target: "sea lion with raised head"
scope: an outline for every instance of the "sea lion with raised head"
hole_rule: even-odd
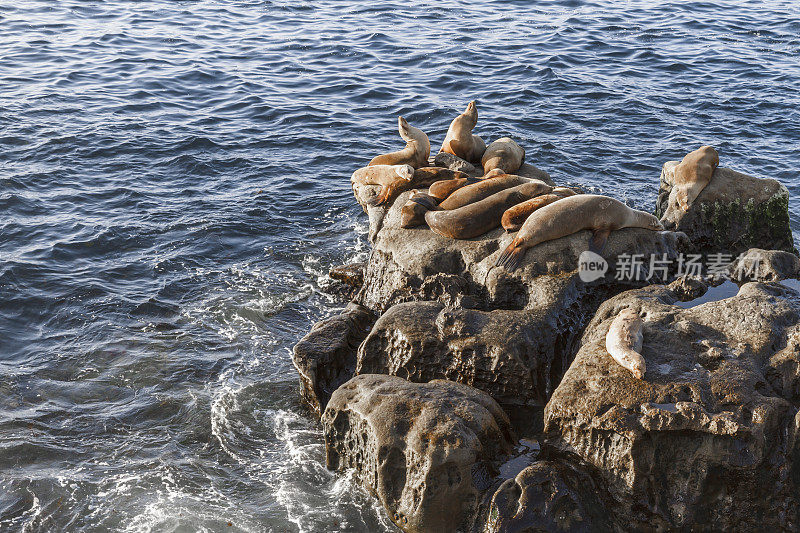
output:
[[[576,192],[571,189],[564,187],[555,187],[551,193],[542,195],[513,206],[504,213],[501,220],[501,226],[508,232],[518,231],[530,214],[543,207],[563,198],[577,194]]]
[[[473,203],[451,210],[429,210],[425,215],[425,221],[433,232],[443,236],[458,239],[467,239],[479,236],[499,226],[502,213],[511,206],[531,198],[551,191],[552,187],[539,180],[532,180],[526,183],[502,190]]]
[[[390,205],[401,193],[414,188],[422,188],[434,185],[442,180],[450,181],[457,180],[465,180],[472,179],[465,173],[440,167],[423,167],[414,170],[411,179],[399,176],[394,180],[383,186],[376,200],[375,205]]]
[[[535,246],[540,243],[572,234],[582,230],[592,230],[593,234],[589,244],[589,249],[598,253],[602,250],[611,231],[629,227],[638,227],[656,231],[665,229],[654,215],[630,208],[620,201],[606,196],[586,194],[581,194],[561,199],[533,212],[526,220],[515,238],[499,257],[496,264],[512,272],[519,266],[528,248]]]
[[[630,309],[624,309],[613,320],[606,336],[606,347],[610,356],[623,367],[631,371],[637,379],[643,379],[646,369],[646,363],[640,352],[643,344],[643,323],[637,312]]]
[[[455,155],[471,163],[478,163],[486,149],[486,143],[478,136],[471,133],[478,121],[478,114],[476,105],[476,101],[472,100],[467,106],[464,112],[455,118],[450,125],[440,151]]]
[[[719,157],[717,152],[712,146],[703,146],[698,149],[687,154],[674,169],[674,180],[675,196],[678,206],[685,212],[711,180],[714,172],[719,164]]]
[[[500,169],[503,173],[512,174],[518,170],[524,161],[525,151],[520,145],[508,137],[504,137],[494,141],[487,147],[481,159],[482,164],[485,176],[496,169]]]
[[[421,130],[409,125],[407,121],[402,117],[398,117],[398,130],[400,135],[406,142],[406,146],[401,150],[387,154],[377,156],[371,160],[368,166],[387,164],[391,165],[408,164],[415,168],[419,168],[427,165],[430,152],[430,143],[427,135]]]

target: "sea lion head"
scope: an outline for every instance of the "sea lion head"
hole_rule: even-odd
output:
[[[478,118],[477,105],[477,101],[473,99],[467,106],[463,114],[467,118],[469,119],[473,127],[477,122]]]
[[[411,165],[406,164],[402,165],[395,165],[395,171],[397,176],[407,181],[409,181],[413,178],[414,174],[414,169]]]
[[[644,223],[643,227],[656,231],[660,231],[664,230],[664,226],[658,218],[651,214],[643,212],[641,212],[641,217]]]
[[[410,126],[406,120],[402,116],[398,116],[398,130],[401,137],[405,140],[411,140],[410,134],[411,134],[410,130]]]

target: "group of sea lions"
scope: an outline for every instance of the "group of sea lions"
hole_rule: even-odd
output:
[[[540,180],[516,175],[525,158],[525,149],[508,137],[498,139],[487,146],[480,137],[472,133],[478,121],[477,103],[473,101],[450,124],[440,150],[483,167],[483,177],[473,177],[457,170],[428,165],[431,143],[424,131],[412,126],[402,117],[398,117],[398,130],[406,145],[402,150],[377,156],[365,167],[355,171],[351,179],[354,184],[378,185],[382,188],[373,204],[389,205],[404,191],[413,190],[411,197],[401,211],[401,226],[408,229],[424,224],[440,235],[456,239],[474,238],[502,225],[507,232],[518,231],[516,237],[498,259],[497,264],[513,271],[519,266],[527,248],[583,230],[592,231],[589,249],[598,252],[602,250],[608,236],[614,230],[633,227],[657,231],[665,229],[654,215],[628,207],[614,198],[593,194],[578,194],[570,188],[551,186]],[[708,145],[686,155],[675,169],[675,203],[685,211],[711,179],[720,159],[715,149]],[[428,187],[427,193],[416,190]]]
[[[455,239],[474,238],[501,226],[508,232],[517,232],[516,237],[500,255],[496,264],[512,271],[520,266],[526,250],[539,244],[584,230],[592,231],[588,249],[600,253],[611,231],[629,227],[643,228],[655,231],[664,230],[662,224],[654,215],[631,208],[616,199],[601,195],[579,194],[570,188],[547,185],[544,181],[515,174],[523,164],[526,150],[510,138],[504,137],[486,145],[480,137],[472,133],[478,121],[477,103],[473,101],[451,122],[440,151],[482,166],[483,177],[473,177],[463,172],[429,165],[430,141],[423,131],[410,125],[402,116],[398,118],[399,133],[407,145],[401,150],[373,158],[367,167],[356,170],[351,177],[353,184],[377,185],[382,187],[373,205],[389,205],[404,191],[413,190],[411,197],[401,209],[401,227],[410,228],[425,224],[436,234]],[[704,146],[686,155],[674,171],[674,203],[685,212],[711,180],[720,160],[714,147]],[[642,342],[642,321],[634,311],[626,308],[614,319],[606,337],[607,350],[616,361],[640,379],[644,376],[645,362],[640,353]],[[416,190],[428,188],[427,193]]]

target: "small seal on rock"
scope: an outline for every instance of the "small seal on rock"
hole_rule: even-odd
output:
[[[630,309],[624,309],[613,320],[606,336],[606,347],[610,356],[623,367],[631,371],[637,379],[643,379],[646,369],[645,361],[640,353],[643,341],[643,322],[637,313]]]
[[[523,163],[525,151],[520,145],[508,137],[504,137],[492,142],[486,149],[481,159],[482,164],[485,176],[495,169],[499,169],[504,173],[511,174],[517,171]]]
[[[415,168],[419,168],[427,165],[430,152],[430,143],[427,135],[420,129],[410,126],[406,120],[402,117],[398,117],[398,130],[400,135],[406,142],[406,146],[401,150],[391,153],[377,156],[370,161],[369,166],[386,164],[391,165],[408,164]]]
[[[486,149],[485,142],[478,136],[471,133],[478,121],[478,114],[476,104],[474,100],[469,103],[464,112],[455,118],[450,125],[447,134],[440,151],[455,155],[471,163],[476,163],[480,161]]]
[[[440,235],[456,239],[467,239],[479,236],[499,226],[502,213],[510,207],[531,198],[551,191],[552,187],[538,180],[531,180],[526,183],[502,190],[480,200],[452,210],[441,210],[437,208],[426,213],[425,220],[431,230]]]
[[[685,212],[711,180],[715,170],[719,164],[719,157],[717,152],[712,146],[703,146],[700,148],[687,154],[674,169],[674,184],[675,196],[678,206]]]
[[[589,247],[592,252],[600,253],[611,231],[628,227],[639,227],[655,231],[664,229],[659,220],[651,214],[630,208],[618,200],[605,196],[584,194],[564,198],[535,211],[528,217],[516,237],[498,259],[497,264],[512,272],[518,267],[527,249],[545,241],[552,240],[584,230],[593,230],[593,235]]]
[[[516,205],[507,210],[503,215],[501,222],[502,227],[508,232],[516,231],[520,229],[527,218],[536,210],[568,196],[573,196],[577,193],[571,189],[564,187],[555,187],[551,193],[542,195],[531,199]]]

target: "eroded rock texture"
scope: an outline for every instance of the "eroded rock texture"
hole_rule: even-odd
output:
[[[789,190],[776,180],[756,178],[727,168],[717,167],[711,181],[700,193],[686,213],[677,206],[673,189],[674,170],[679,162],[670,160],[663,165],[655,216],[660,217],[665,228],[686,233],[697,251],[725,251],[737,255],[752,247],[790,251],[795,251],[788,215]]]
[[[677,295],[662,285],[626,292],[604,303],[586,329],[579,352],[545,409],[546,446],[586,461],[604,479],[617,505],[614,518],[618,527],[646,530],[662,529],[771,530],[796,530],[798,526],[797,501],[800,468],[797,437],[800,382],[800,295],[778,284],[748,283],[734,297],[683,309],[672,305]],[[644,380],[637,380],[607,354],[604,339],[613,318],[626,306],[637,311],[644,317],[644,344],[642,352],[648,366]]]
[[[328,467],[337,470],[354,469],[361,482],[378,497],[392,519],[402,530],[412,532],[434,532],[465,531],[472,527],[479,511],[481,494],[491,485],[498,459],[511,451],[514,440],[506,414],[487,394],[465,385],[443,380],[435,380],[425,384],[415,384],[397,377],[381,375],[359,375],[341,386],[332,396],[322,418]]]
[[[800,257],[792,253],[778,250],[768,250],[753,248],[741,254],[729,267],[731,279],[739,282],[754,281],[777,281],[796,278],[800,277]]]
[[[308,334],[300,340],[293,350],[293,362],[300,376],[302,399],[317,415],[321,415],[332,393],[343,383],[352,377],[356,361],[356,349],[369,332],[376,317],[367,308],[351,302],[342,313],[316,323]]]
[[[574,466],[558,461],[538,461],[520,472],[515,478],[506,480],[493,495],[484,532],[490,533],[526,533],[549,532],[591,533],[612,530],[606,507],[600,497],[603,491],[590,476]]]

